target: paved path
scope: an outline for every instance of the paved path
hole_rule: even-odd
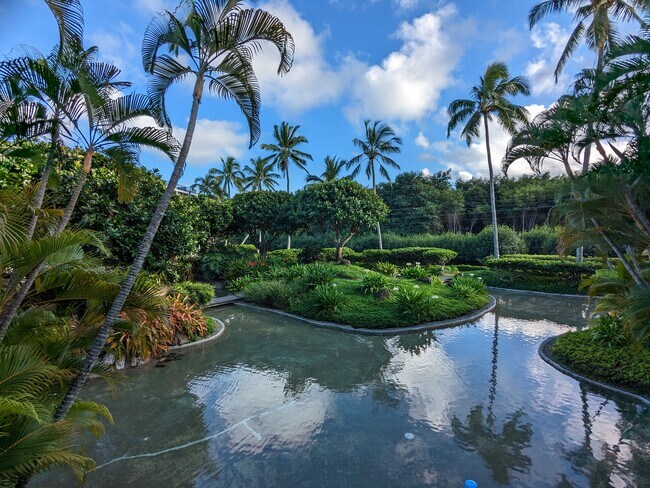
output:
[[[204,308],[213,308],[231,304],[235,302],[243,299],[243,296],[230,294],[225,296],[215,298],[214,300],[204,306]]]

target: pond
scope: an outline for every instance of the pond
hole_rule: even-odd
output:
[[[91,383],[85,396],[108,405],[117,421],[99,441],[90,440],[88,451],[100,467],[88,476],[87,487],[137,486],[142,487],[264,487],[338,487],[423,486],[462,487],[465,479],[474,479],[480,488],[499,486],[534,487],[650,487],[650,410],[630,399],[594,389],[562,374],[543,362],[536,351],[544,338],[584,325],[589,309],[582,300],[497,293],[497,310],[468,325],[432,332],[386,337],[362,336],[314,328],[299,321],[241,307],[230,307],[210,312],[225,322],[228,330],[220,341],[189,352],[162,367],[129,371],[118,392],[111,397],[103,383]],[[73,487],[73,479],[60,470],[34,481],[33,486]]]

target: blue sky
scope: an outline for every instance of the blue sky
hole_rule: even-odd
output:
[[[356,154],[351,139],[361,136],[364,118],[379,119],[390,123],[404,140],[403,152],[395,158],[403,170],[434,171],[452,169],[455,179],[488,174],[482,139],[469,149],[456,135],[446,139],[446,106],[452,99],[464,97],[490,61],[507,61],[512,74],[526,74],[531,80],[534,95],[520,100],[534,115],[564,92],[578,69],[592,64],[592,54],[581,49],[556,85],[552,72],[569,33],[571,15],[553,16],[530,32],[527,25],[527,14],[535,0],[458,0],[451,2],[432,0],[269,0],[259,5],[281,17],[297,42],[293,71],[281,78],[275,75],[278,56],[269,49],[254,62],[262,87],[262,142],[269,142],[273,125],[285,120],[301,126],[301,132],[310,140],[305,149],[315,157],[310,171],[320,174],[326,154],[348,158]],[[146,83],[139,56],[143,31],[159,9],[175,7],[175,0],[82,0],[86,19],[85,44],[99,46],[101,57],[121,67],[124,79],[134,82],[134,90],[145,91]],[[249,150],[246,124],[234,103],[208,99],[202,104],[195,139],[182,182],[188,184],[217,164],[221,156],[234,155],[243,163],[264,152],[257,147]],[[0,1],[0,53],[11,58],[14,47],[27,44],[47,53],[57,39],[56,24],[41,0]],[[170,91],[167,102],[177,139],[182,139],[191,100],[191,84],[181,84]],[[171,162],[154,153],[144,152],[140,161],[149,168],[158,168],[166,178],[171,173]],[[494,157],[499,162],[509,137],[494,126],[492,136]],[[305,174],[295,167],[291,174],[293,190],[303,185]],[[528,172],[525,163],[518,163],[509,174],[516,176]]]

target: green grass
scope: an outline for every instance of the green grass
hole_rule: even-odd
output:
[[[318,289],[308,291],[301,281],[301,277],[285,280],[284,283],[261,281],[251,284],[243,289],[247,301],[288,311],[307,318],[329,321],[359,327],[380,329],[410,326],[419,323],[457,318],[486,306],[489,301],[487,293],[483,291],[469,298],[464,298],[453,288],[440,283],[427,284],[418,281],[398,278],[388,278],[386,289],[380,294],[364,293],[362,278],[373,271],[356,266],[333,265],[336,271],[336,276],[331,283],[321,285]],[[397,301],[398,290],[406,287],[410,289],[416,288],[426,295],[427,303],[424,314],[418,313],[418,320],[413,320],[414,314],[399,308]],[[332,287],[337,291],[324,298],[324,287]],[[292,295],[287,298],[287,292]]]
[[[475,277],[481,277],[487,286],[506,288],[519,290],[536,291],[549,293],[566,294],[586,294],[586,290],[581,291],[578,287],[563,281],[557,277],[547,276],[541,276],[519,271],[491,269],[473,269],[466,272],[473,273]]]
[[[626,388],[645,395],[650,394],[650,348],[639,348],[635,349],[629,346],[621,347],[606,347],[594,341],[589,331],[582,331],[569,333],[559,337],[552,346],[551,351],[552,357],[561,364],[578,373],[590,378]]]

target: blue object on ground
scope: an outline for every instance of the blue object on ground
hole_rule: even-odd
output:
[[[478,488],[478,484],[475,481],[471,480],[466,480],[464,485],[465,487],[466,488]]]

